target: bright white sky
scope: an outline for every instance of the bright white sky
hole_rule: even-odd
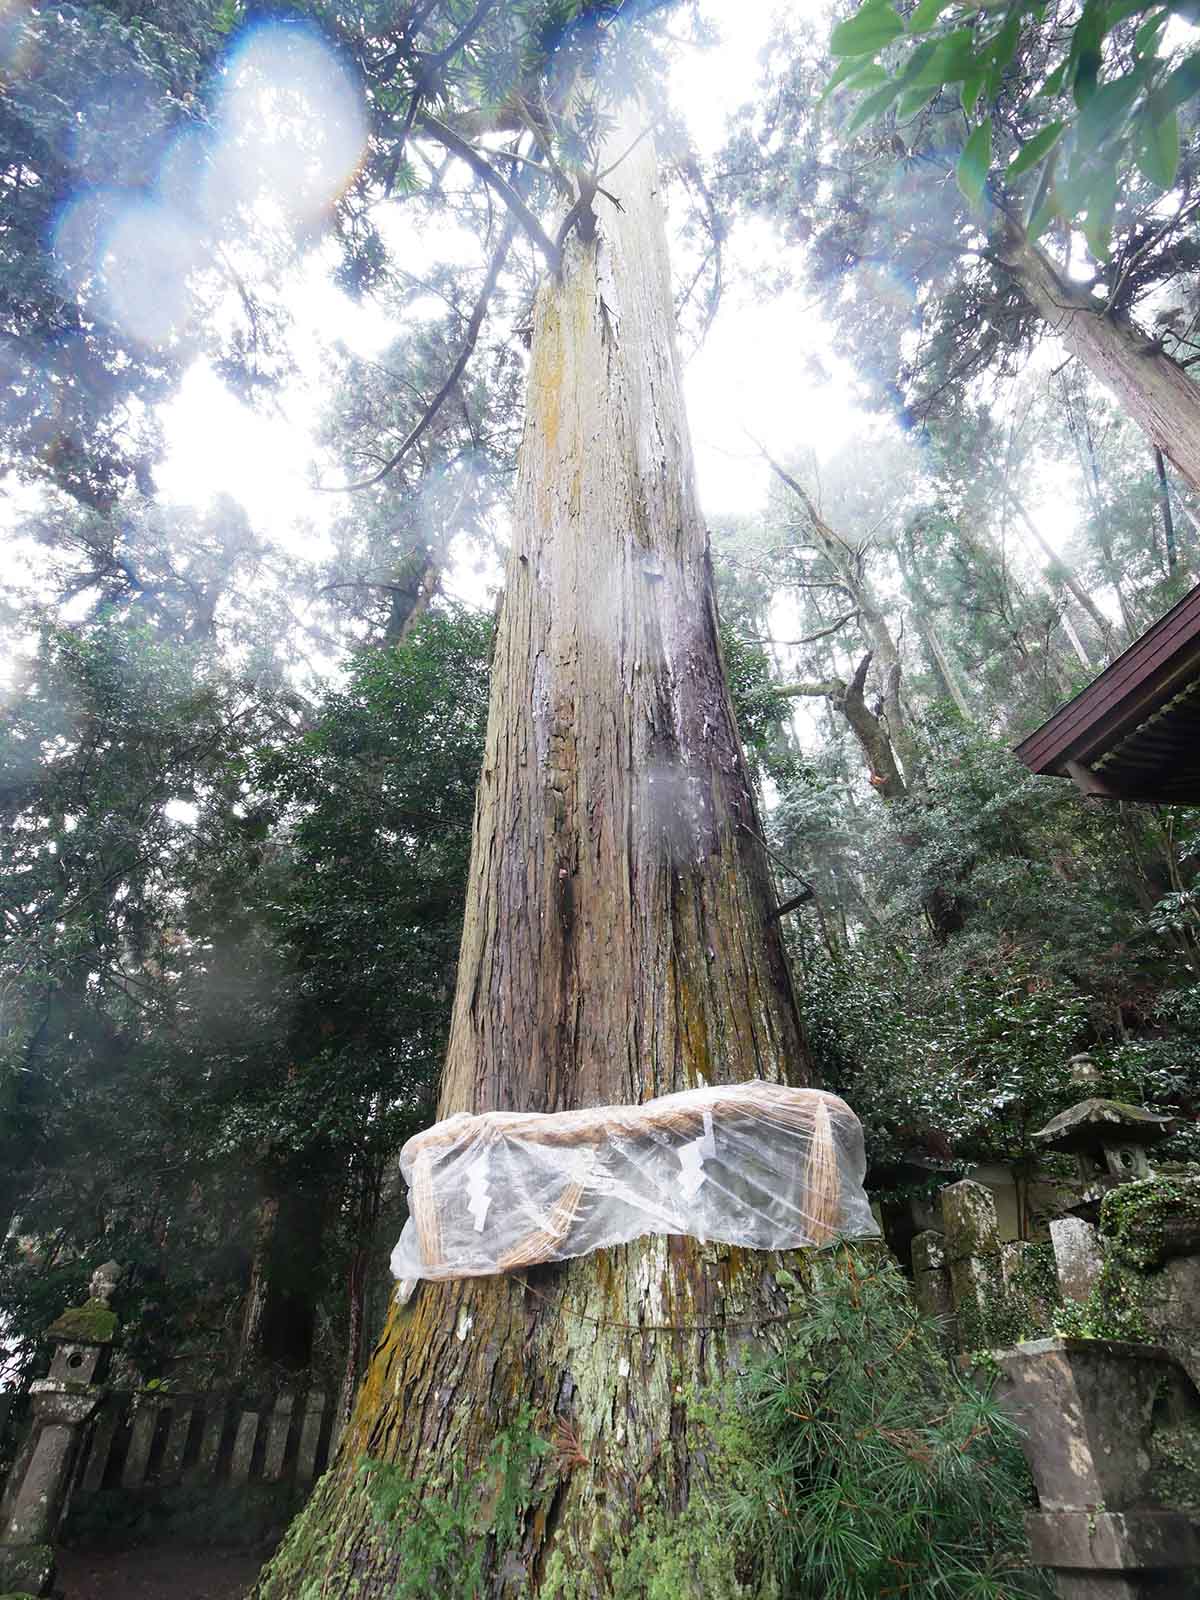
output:
[[[270,226],[302,219],[352,171],[364,132],[355,93],[318,41],[291,82],[281,81],[268,34],[250,34],[231,63],[214,121],[219,137],[213,159],[201,159],[185,135],[163,160],[157,201],[133,208],[109,230],[112,254],[105,258],[113,317],[128,320],[156,316],[168,327],[189,270],[201,268],[231,204],[249,205]],[[355,304],[329,282],[333,250],[313,251],[286,291],[300,375],[269,405],[256,410],[237,400],[203,362],[189,370],[176,397],[160,414],[167,450],[155,475],[162,500],[201,508],[222,493],[242,503],[256,532],[304,559],[327,555],[326,528],[347,502],[313,490],[314,479],[337,483],[345,469],[316,448],[334,345],[370,357],[387,348],[398,326],[370,302]],[[867,449],[885,423],[856,409],[852,374],[834,358],[822,319],[800,293],[758,300],[739,264],[768,258],[780,248],[765,222],[739,225],[726,247],[725,298],[705,344],[685,368],[685,386],[702,507],[709,517],[757,511],[766,500],[769,473],[748,434],[780,456],[809,451],[823,458],[853,443]],[[713,48],[680,47],[669,88],[701,155],[713,155],[724,141],[729,116],[758,93],[759,58],[780,0],[699,0],[700,12],[721,31]],[[472,548],[446,578],[447,593],[484,605],[501,575]],[[431,248],[399,207],[376,215],[392,248],[415,265],[430,259]],[[1075,520],[1070,495],[1051,505],[1032,496],[1030,509],[1053,546],[1065,544]],[[321,108],[320,132],[309,119],[272,115],[290,92]],[[61,258],[71,258],[74,215],[69,207],[55,237]],[[9,495],[9,514],[18,516],[28,497],[18,486]],[[451,229],[436,240],[439,255],[457,253]],[[476,241],[462,240],[463,260],[475,259]],[[104,198],[83,197],[79,218]]]
[[[200,505],[222,491],[242,502],[256,527],[269,537],[315,553],[320,544],[319,531],[336,505],[335,497],[315,494],[309,485],[316,455],[312,436],[321,416],[321,346],[338,339],[360,355],[377,355],[394,333],[393,325],[369,306],[357,306],[328,283],[325,264],[314,256],[293,299],[295,316],[311,337],[300,341],[305,379],[287,390],[275,415],[254,411],[229,394],[205,366],[194,367],[163,417],[169,451],[156,477],[164,499]],[[766,498],[766,469],[745,436],[747,429],[784,454],[802,443],[824,454],[837,448],[868,424],[854,409],[850,383],[843,372],[828,385],[815,385],[804,368],[814,352],[831,365],[820,323],[798,298],[755,305],[738,291],[738,273],[727,273],[731,286],[704,347],[687,366],[686,389],[702,502],[707,515],[753,510]],[[687,117],[696,145],[707,154],[723,141],[727,117],[754,95],[758,59],[777,0],[740,0],[732,23],[728,4],[705,0],[702,9],[723,27],[719,48],[681,51],[672,84],[673,99]],[[733,242],[734,253],[771,247],[764,227],[762,239],[745,230]]]

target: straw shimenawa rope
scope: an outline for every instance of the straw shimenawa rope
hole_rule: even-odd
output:
[[[840,1174],[829,1111],[823,1098],[816,1102],[813,1114],[813,1125],[807,1173],[808,1211],[814,1243],[819,1245],[827,1242],[837,1234],[841,1211]]]
[[[440,1278],[510,1272],[598,1248],[595,1209],[586,1202],[616,1149],[673,1151],[679,1156],[683,1196],[647,1202],[647,1216],[672,1220],[647,1230],[704,1234],[737,1242],[759,1225],[766,1212],[751,1199],[738,1200],[735,1179],[745,1151],[760,1175],[748,1181],[761,1186],[766,1172],[771,1205],[782,1205],[795,1220],[777,1223],[778,1246],[758,1232],[755,1249],[827,1244],[844,1232],[860,1236],[876,1232],[861,1185],[863,1163],[861,1129],[848,1105],[826,1092],[755,1082],[665,1096],[640,1106],[611,1106],[548,1114],[494,1112],[451,1117],[409,1140],[402,1157],[410,1182],[410,1214],[418,1255],[403,1256],[403,1238],[392,1261],[398,1277],[410,1284],[422,1276]],[[505,1152],[518,1175],[543,1152],[563,1151],[560,1190],[547,1194],[544,1162],[527,1189],[519,1179],[484,1227],[490,1202],[485,1192],[473,1231],[463,1236],[464,1179],[456,1158],[475,1151],[466,1184],[487,1183],[488,1166]],[[714,1195],[729,1207],[730,1234],[712,1231],[712,1214],[691,1204],[714,1157],[721,1172]],[[459,1261],[460,1246],[475,1237],[480,1241]]]

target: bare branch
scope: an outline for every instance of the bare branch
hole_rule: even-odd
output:
[[[330,493],[355,492],[373,486],[393,471],[424,434],[451,393],[465,369],[474,349],[491,299],[515,232],[515,221],[510,215],[492,258],[483,288],[470,317],[463,346],[448,377],[422,416],[393,455],[373,475],[351,483],[333,486],[317,486],[321,491]]]
[[[761,644],[770,644],[792,648],[806,645],[836,633],[848,623],[858,618],[859,614],[856,609],[844,614],[829,626],[802,638],[791,640],[776,640],[770,637],[755,636],[745,638],[743,642]]]
[[[606,177],[612,174],[633,152],[638,146],[653,130],[656,124],[653,120],[645,125],[632,142],[620,156],[608,166],[596,174],[596,180],[597,184]]]
[[[527,205],[516,191],[466,139],[426,111],[419,118],[418,126],[465,163],[491,188],[497,193],[531,239],[540,249],[556,273],[561,269],[561,253]]]

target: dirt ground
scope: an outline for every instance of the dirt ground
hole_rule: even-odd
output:
[[[262,1557],[210,1549],[189,1550],[173,1547],[169,1550],[144,1548],[127,1551],[101,1551],[59,1550],[56,1590],[68,1600],[242,1600],[262,1567]]]

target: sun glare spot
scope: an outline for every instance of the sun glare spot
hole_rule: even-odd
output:
[[[151,201],[123,206],[109,231],[102,260],[109,319],[146,344],[165,344],[182,332],[191,314],[188,279],[203,257],[204,242],[181,214]]]
[[[243,36],[230,61],[217,112],[224,158],[215,165],[213,177],[227,190],[227,197],[252,206],[266,196],[286,215],[300,222],[323,214],[352,179],[365,149],[367,129],[362,95],[353,75],[331,49],[310,27],[288,23],[263,25]]]
[[[270,23],[251,28],[237,43],[222,76],[210,130],[185,129],[137,176],[138,187],[82,186],[61,210],[52,241],[60,272],[73,292],[132,339],[154,346],[180,339],[196,315],[197,276],[217,252],[235,250],[241,238],[309,226],[327,214],[356,171],[366,146],[367,126],[361,89],[349,69],[311,27],[293,23]],[[111,133],[100,112],[84,110],[77,151],[84,176],[95,140]],[[132,121],[141,155],[159,130],[145,107]],[[145,182],[154,184],[154,198],[147,198]]]

